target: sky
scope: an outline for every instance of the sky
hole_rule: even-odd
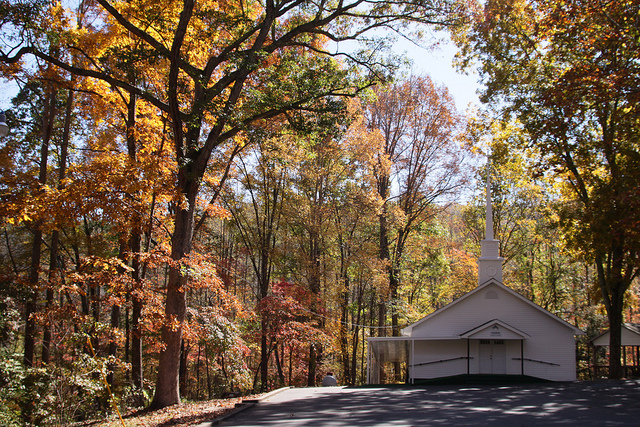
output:
[[[419,46],[405,39],[399,40],[394,46],[395,53],[405,53],[413,62],[412,73],[417,74],[428,74],[434,81],[446,86],[454,98],[458,109],[464,112],[470,104],[480,106],[479,98],[477,91],[482,87],[478,82],[479,76],[475,73],[468,75],[459,73],[452,64],[457,48],[450,40],[447,34],[439,33],[436,35],[442,39],[436,48],[430,49]]]

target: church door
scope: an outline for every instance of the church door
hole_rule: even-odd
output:
[[[506,346],[504,340],[480,340],[479,351],[479,368],[480,374],[506,374]]]

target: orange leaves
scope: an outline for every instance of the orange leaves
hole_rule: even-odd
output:
[[[178,331],[182,326],[182,322],[179,321],[175,315],[169,315],[168,318],[165,318],[165,325],[170,331],[174,332]]]
[[[110,258],[106,259],[94,256],[89,256],[84,258],[80,266],[80,270],[89,270],[112,274],[118,274],[121,272],[129,272],[133,269],[127,265],[124,261],[118,258]]]
[[[219,205],[215,204],[207,203],[204,209],[208,216],[213,218],[228,219],[230,218],[230,214],[228,210]]]
[[[94,256],[88,256],[83,259],[81,264],[79,270],[68,275],[69,280],[73,283],[90,283],[95,287],[104,287],[112,300],[110,304],[120,305],[124,305],[124,297],[133,284],[131,277],[128,273],[133,270],[122,260],[115,257],[105,258]],[[84,294],[83,288],[77,286],[76,290]]]

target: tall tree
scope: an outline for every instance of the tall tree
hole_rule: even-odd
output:
[[[402,1],[371,3],[363,0],[329,3],[309,3],[305,1],[218,3],[190,0],[163,5],[150,5],[146,2],[116,2],[97,0],[99,17],[91,31],[70,31],[61,35],[67,48],[83,52],[86,59],[82,64],[70,64],[63,55],[53,55],[30,43],[28,37],[21,38],[18,46],[11,40],[1,43],[0,61],[16,62],[28,53],[76,74],[99,79],[148,101],[170,119],[176,165],[176,208],[171,253],[172,260],[165,306],[166,325],[163,330],[164,349],[161,353],[153,407],[158,408],[179,402],[178,382],[181,339],[186,310],[186,300],[183,290],[188,278],[181,273],[180,261],[191,252],[196,200],[202,179],[213,151],[234,140],[251,126],[290,111],[336,108],[335,97],[349,95],[370,84],[369,78],[354,85],[345,72],[340,72],[330,52],[322,43],[327,40],[340,41],[357,39],[370,29],[383,26],[397,29],[405,22],[434,23],[451,23],[455,18],[453,1],[424,2]],[[146,79],[133,82],[123,78],[116,72],[119,60],[131,55],[137,56],[151,68],[162,71],[162,77],[155,82],[164,85],[155,91],[145,87]],[[10,3],[8,14],[15,13],[16,20],[6,21],[6,25],[19,26],[17,33],[27,35],[37,17],[20,15],[22,2]],[[351,63],[366,66],[375,80],[381,76],[375,53],[347,55]],[[97,38],[108,40],[115,33],[140,41],[128,47],[94,43]],[[323,105],[317,103],[318,98],[326,100]]]
[[[511,0],[488,2],[474,14],[474,23],[459,39],[467,61],[478,59],[486,88],[482,100],[501,107],[504,113],[517,115],[531,137],[531,145],[537,148],[540,168],[553,172],[565,184],[565,193],[570,200],[561,211],[563,224],[571,241],[597,268],[597,279],[608,315],[610,330],[610,377],[619,379],[622,374],[620,345],[625,293],[640,272],[640,238],[636,229],[640,216],[637,195],[640,190],[639,100],[638,83],[640,79],[639,43],[640,29],[636,23],[640,7],[639,1],[602,1],[596,0],[540,1]]]
[[[388,302],[394,304],[397,300],[402,261],[405,247],[410,236],[420,225],[434,218],[464,181],[462,171],[464,154],[458,141],[460,119],[453,101],[446,88],[437,86],[429,77],[413,77],[406,81],[377,91],[377,100],[369,106],[368,123],[370,130],[380,133],[383,145],[376,171],[376,176],[378,192],[384,203],[380,217],[380,259],[388,261],[389,281]],[[391,315],[393,335],[399,336],[398,312],[392,309]],[[395,181],[398,190],[392,189]]]

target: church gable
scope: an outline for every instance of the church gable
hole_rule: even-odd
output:
[[[556,316],[545,310],[503,285],[496,281],[490,280],[462,297],[403,330],[404,335],[416,338],[421,337],[459,337],[491,319],[497,320],[527,334],[531,334],[531,330],[545,329],[559,327],[572,329],[574,333],[581,333],[580,331]]]
[[[460,335],[461,338],[478,339],[526,339],[530,335],[498,319],[494,319],[490,321],[480,325]]]

